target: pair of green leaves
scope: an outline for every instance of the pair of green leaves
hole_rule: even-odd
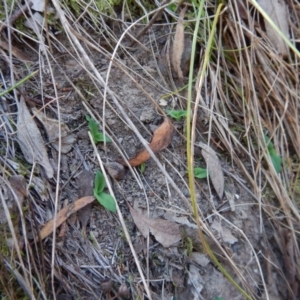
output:
[[[170,116],[177,121],[179,121],[183,118],[186,117],[187,111],[185,110],[166,110],[166,113]]]
[[[209,177],[208,176],[208,171],[209,170],[205,169],[199,167],[195,167],[197,168],[194,168],[194,177],[201,179]]]
[[[94,119],[87,115],[85,117],[88,122],[88,126],[92,136],[95,143],[96,144],[99,142],[111,142],[111,139],[99,131],[99,128],[97,123]]]
[[[104,192],[103,191],[106,186],[105,178],[103,174],[99,171],[97,171],[95,178],[94,191],[94,195],[98,202],[107,209],[112,212],[116,212],[116,204],[115,200],[111,195]]]
[[[105,178],[103,174],[99,171],[98,170],[95,177],[94,190],[94,195],[100,204],[110,211],[115,212],[116,212],[116,204],[115,200],[111,195],[104,192],[103,191],[106,186]],[[87,115],[86,114],[86,119],[88,122],[88,126],[92,136],[93,140],[96,144],[99,142],[111,142],[111,138],[104,136],[104,134],[99,131],[99,128],[97,123],[94,119]]]

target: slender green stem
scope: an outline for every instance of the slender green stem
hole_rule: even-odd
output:
[[[189,81],[188,92],[187,115],[186,117],[187,121],[186,133],[187,135],[187,159],[188,171],[190,194],[193,212],[195,219],[197,223],[199,235],[204,249],[211,259],[223,274],[243,296],[247,299],[252,299],[250,295],[240,287],[225,269],[215,256],[207,242],[202,229],[198,212],[195,190],[194,178],[193,143],[191,136],[191,112],[192,86],[194,69],[195,53],[198,30],[200,22],[201,13],[203,8],[204,0],[201,0],[198,10],[198,14],[193,38],[193,44],[190,65]],[[207,45],[204,61],[199,80],[199,89],[201,89],[202,84],[205,77],[206,70],[209,62],[213,41],[217,23],[223,4],[219,4],[212,26],[210,34]],[[194,109],[197,110],[196,104]],[[197,116],[195,112],[194,117]]]

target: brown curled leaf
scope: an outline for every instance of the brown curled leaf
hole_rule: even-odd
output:
[[[95,200],[95,196],[87,196],[81,198],[77,200],[73,203],[71,203],[66,206],[57,213],[56,220],[56,228],[58,227],[64,222],[73,214],[87,205],[91,203]],[[53,218],[44,226],[40,232],[39,238],[37,235],[36,239],[40,239],[42,240],[51,234],[53,230],[54,218]]]
[[[151,142],[149,146],[151,150],[155,153],[157,153],[165,149],[170,143],[172,139],[174,128],[170,120],[166,117],[161,125],[154,131],[153,136]],[[128,161],[131,166],[135,167],[140,165],[146,161],[151,157],[147,150],[145,148],[143,151],[138,154],[135,158],[131,159]],[[124,161],[120,161],[120,163],[126,166],[127,165]]]

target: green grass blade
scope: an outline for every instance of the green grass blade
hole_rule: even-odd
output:
[[[1,97],[17,88],[28,80],[32,77],[38,73],[38,70],[37,70],[33,72],[24,78],[22,79],[14,85],[6,90],[0,93],[0,97]]]

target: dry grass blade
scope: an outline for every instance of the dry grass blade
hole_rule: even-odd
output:
[[[146,0],[114,7],[111,1],[54,1],[34,1],[33,10],[28,3],[1,1],[0,6],[0,80],[2,85],[0,107],[0,198],[0,217],[6,222],[0,226],[0,294],[9,299],[35,298],[42,299],[124,299],[214,298],[239,299],[241,291],[246,298],[281,299],[298,299],[300,281],[299,220],[300,174],[299,73],[298,52],[300,13],[296,2],[283,0],[271,1],[233,0],[223,5],[210,1],[188,4],[164,1],[149,5]],[[92,189],[93,175],[100,166],[106,180],[106,186],[117,203],[117,215],[93,204]],[[165,120],[157,126],[166,109],[185,108],[186,98],[184,79],[189,71],[189,112],[195,113],[193,122]],[[107,134],[112,141],[91,146],[85,112],[99,123],[99,136]],[[188,186],[186,173],[187,165],[208,168],[210,179],[194,179],[193,168],[187,167],[193,185]],[[184,151],[185,133],[193,137],[189,146],[202,145],[202,151]],[[26,103],[17,101],[17,89],[21,84],[27,92]],[[188,198],[194,199],[193,208],[201,216],[193,219]],[[115,162],[120,155],[132,172],[125,172],[124,166]],[[207,244],[200,240],[195,223],[203,230]],[[202,250],[209,252],[217,268],[211,265]],[[144,150],[135,157],[135,150],[141,142]],[[152,158],[146,168],[133,168]],[[186,229],[183,237],[174,221]],[[27,241],[27,236],[41,238],[38,242]],[[230,285],[219,270],[230,275]],[[136,226],[127,220],[130,210]],[[190,51],[197,59],[189,65]],[[151,143],[146,141],[154,131]],[[89,201],[80,204],[82,196]],[[193,48],[190,40],[194,31]],[[25,112],[20,120],[21,109]],[[42,227],[41,236],[36,236]],[[155,155],[164,149],[162,155]]]
[[[222,38],[218,43],[218,48],[210,67],[210,77],[213,83],[216,71],[218,79],[210,94],[212,101],[210,106],[202,98],[201,104],[208,109],[213,109],[214,113],[209,115],[211,122],[211,132],[216,133],[234,162],[239,166],[244,175],[248,179],[257,198],[260,212],[260,231],[263,232],[266,225],[265,216],[271,215],[268,206],[278,205],[282,210],[282,216],[285,225],[290,228],[289,232],[292,238],[288,241],[292,244],[294,261],[300,262],[299,249],[297,241],[297,220],[299,220],[299,213],[297,201],[292,194],[289,176],[299,176],[292,166],[300,162],[298,133],[300,129],[298,114],[299,108],[299,96],[296,92],[298,85],[295,80],[295,74],[299,73],[298,67],[293,63],[293,59],[287,48],[279,50],[281,41],[270,47],[257,37],[262,33],[261,28],[255,26],[255,17],[249,14],[237,15],[239,5],[228,5],[230,15],[235,16],[235,20],[224,18],[227,28]],[[273,155],[280,156],[285,161],[282,173],[277,175],[270,156],[270,149],[266,146],[265,139],[266,134],[274,144]],[[280,11],[279,23],[292,22],[288,20],[291,16]],[[240,18],[246,18],[248,23],[246,27],[240,25]],[[265,282],[266,295],[272,295],[272,291]],[[277,54],[277,50],[288,55],[286,60]],[[292,289],[294,289],[294,281],[289,278]],[[244,134],[244,141],[240,138],[238,132]],[[282,31],[286,31],[286,25],[283,25]],[[268,6],[278,5],[277,1]],[[222,59],[220,63],[216,63],[218,58]],[[277,199],[275,204],[273,196]],[[250,6],[249,1],[245,6]],[[272,272],[278,272],[272,268]],[[277,32],[272,34],[278,36]],[[285,267],[289,268],[287,262]],[[273,17],[274,22],[277,17]],[[285,7],[285,3],[281,4]]]

